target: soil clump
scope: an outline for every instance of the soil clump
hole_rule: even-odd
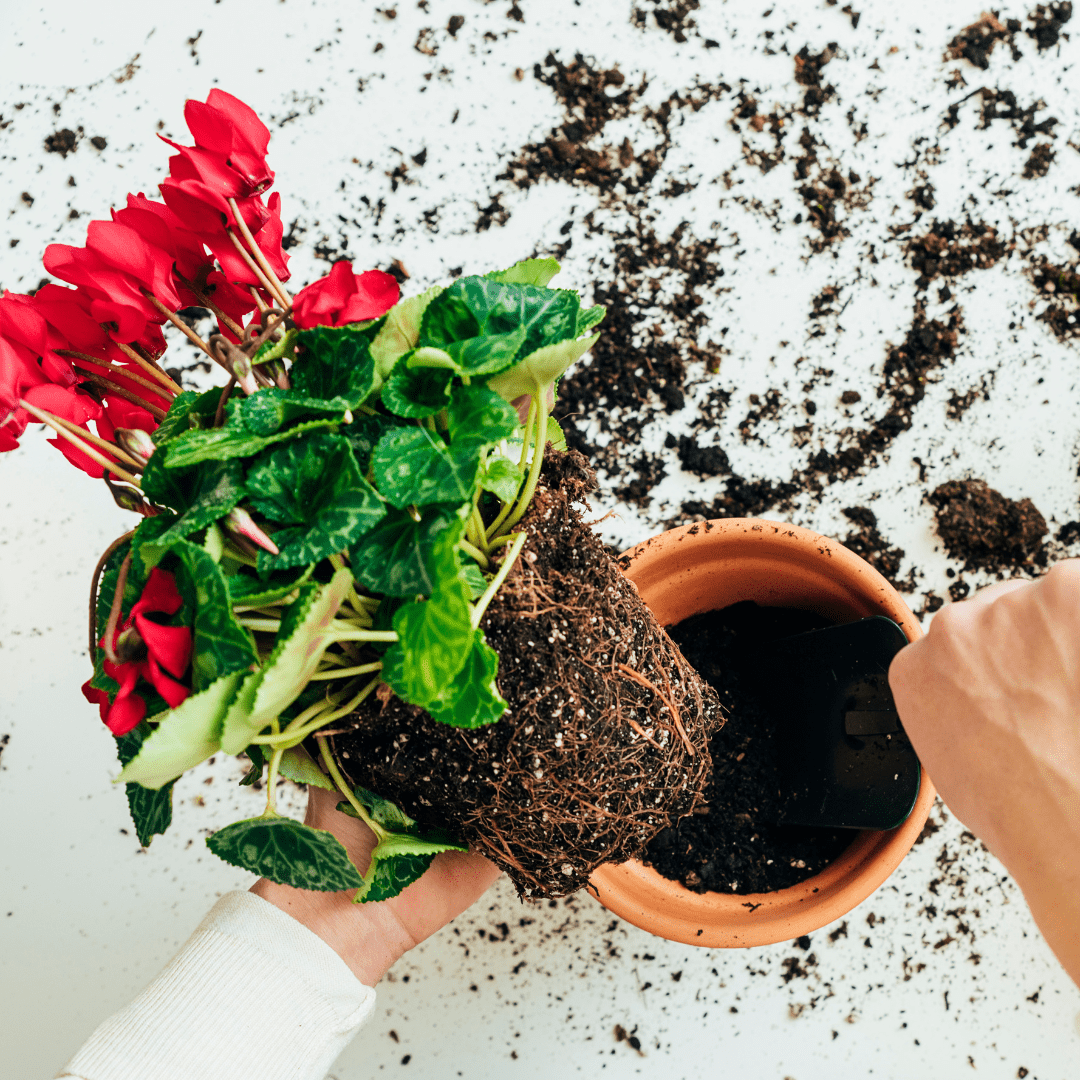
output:
[[[935,510],[937,530],[949,555],[964,562],[964,569],[980,569],[999,574],[1035,566],[1042,568],[1048,559],[1043,541],[1049,530],[1045,519],[1028,497],[1018,501],[1007,498],[978,479],[945,482],[926,497]]]
[[[711,736],[712,771],[702,805],[689,817],[657,834],[642,858],[666,878],[679,881],[693,891],[743,894],[774,891],[794,885],[823,870],[854,840],[854,831],[811,828],[781,824],[786,802],[780,775],[777,721],[767,703],[757,658],[768,641],[828,626],[828,621],[810,611],[762,607],[747,601],[722,610],[697,615],[668,629],[687,659],[716,692],[728,716],[726,725]]]
[[[555,454],[549,447],[541,483],[522,525],[530,539],[480,625],[500,658],[498,685],[510,708],[497,723],[470,731],[436,723],[422,710],[393,697],[369,701],[351,718],[352,730],[335,737],[335,752],[349,779],[388,795],[421,822],[451,829],[504,869],[524,896],[557,898],[582,888],[597,865],[632,858],[661,828],[693,810],[709,770],[708,736],[724,723],[719,702],[658,624],[575,506],[595,487],[595,473],[578,453]]]

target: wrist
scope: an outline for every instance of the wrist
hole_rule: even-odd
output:
[[[351,892],[320,892],[298,889],[261,879],[249,890],[282,910],[317,935],[340,956],[360,982],[373,988],[398,959],[415,943],[385,903],[353,904]]]

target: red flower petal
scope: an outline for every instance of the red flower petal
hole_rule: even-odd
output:
[[[356,290],[356,276],[352,271],[352,263],[346,259],[335,262],[329,274],[303,289],[295,296],[293,319],[298,327],[306,329],[319,325],[336,325],[336,316],[349,302]]]
[[[99,705],[99,713],[103,722],[105,721],[109,710],[109,699],[107,693],[91,686],[90,680],[88,680],[81,686],[81,690],[88,703]]]
[[[146,705],[144,699],[133,693],[119,694],[103,719],[110,730],[117,737],[125,735],[134,729],[142,720],[146,712]]]
[[[356,292],[338,315],[336,324],[343,325],[348,323],[365,321],[379,317],[396,304],[400,297],[400,287],[396,279],[392,275],[376,270],[370,270],[356,276]]]
[[[156,566],[150,573],[139,600],[133,606],[129,615],[128,626],[136,615],[148,613],[163,613],[169,615],[175,614],[182,605],[183,599],[176,586],[173,575]]]
[[[185,686],[171,678],[157,662],[151,659],[147,666],[146,677],[169,706],[171,708],[176,708],[190,696],[190,690]]]
[[[165,626],[155,622],[138,612],[134,617],[135,626],[146,645],[150,664],[159,664],[175,677],[181,677],[186,670],[190,661],[192,649],[192,634],[190,628]]]

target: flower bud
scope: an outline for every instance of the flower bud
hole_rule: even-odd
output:
[[[241,507],[235,507],[223,520],[224,528],[231,534],[238,537],[242,537],[261,548],[275,555],[279,554],[279,549],[273,541],[255,522],[247,511]]]
[[[155,444],[147,433],[139,429],[116,428],[115,433],[117,444],[130,455],[145,466],[156,449]]]
[[[115,502],[120,508],[147,516],[149,508],[138,491],[129,487],[110,483],[109,488]]]
[[[146,645],[136,628],[132,626],[117,636],[115,652],[119,662],[124,663],[145,659],[147,654]]]

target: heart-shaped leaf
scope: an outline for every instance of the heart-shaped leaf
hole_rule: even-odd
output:
[[[214,854],[225,861],[269,880],[295,888],[317,891],[341,891],[361,887],[364,883],[359,873],[349,860],[346,849],[331,833],[304,825],[289,818],[277,816],[247,819],[225,827],[208,838],[207,845]]]
[[[409,427],[391,430],[384,435],[373,453],[372,468],[380,494],[398,509],[413,505],[420,507],[435,503],[463,503],[473,500],[480,460],[479,446],[448,446],[438,435],[423,427]]]

